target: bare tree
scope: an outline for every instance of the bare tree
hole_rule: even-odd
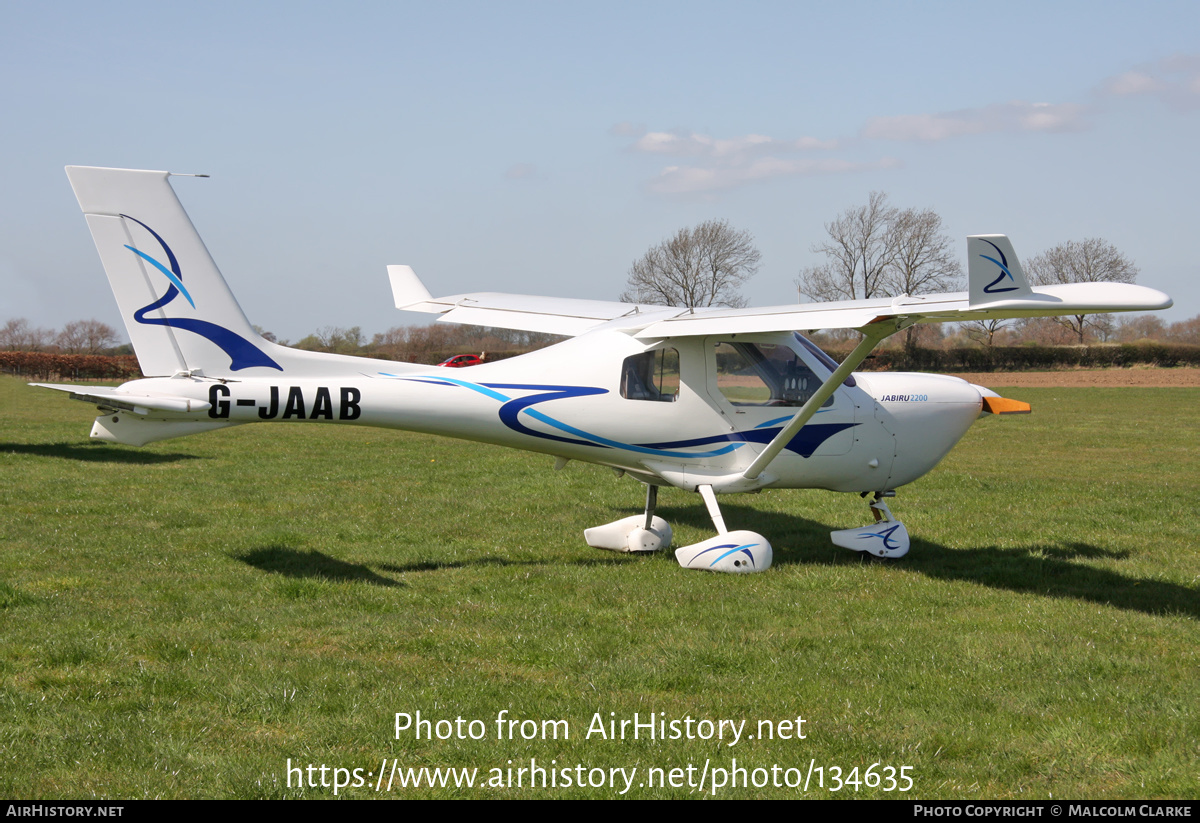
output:
[[[797,281],[800,293],[814,301],[827,301],[865,299],[886,295],[889,287],[887,275],[896,255],[895,238],[890,227],[899,211],[888,205],[887,194],[872,191],[867,205],[845,211],[833,221],[825,225],[829,238],[826,242],[814,245],[812,250],[826,255],[827,263],[803,270]]]
[[[1117,330],[1116,318],[1111,314],[1102,314],[1092,315],[1089,319],[1090,326],[1096,338],[1102,343],[1106,343],[1111,341],[1115,335]]]
[[[118,338],[116,330],[108,324],[93,319],[76,321],[67,324],[55,339],[56,345],[65,353],[95,355],[116,345]]]
[[[1175,342],[1196,345],[1200,344],[1200,314],[1190,319],[1171,324],[1167,331],[1167,339]]]
[[[830,240],[813,246],[813,251],[825,253],[827,263],[802,270],[797,282],[800,294],[817,301],[865,299],[953,290],[961,287],[962,269],[952,250],[952,241],[944,232],[942,220],[934,210],[900,209],[889,206],[886,193],[872,192],[866,205],[848,210],[825,226]],[[912,349],[917,343],[917,328],[912,326],[906,333],[906,347]]]
[[[619,299],[625,302],[645,303],[694,308],[712,306],[744,307],[747,303],[739,288],[757,272],[761,257],[749,232],[734,230],[726,220],[710,220],[691,228],[682,229],[673,237],[648,250],[645,255],[631,266],[626,287]]]
[[[990,348],[994,343],[995,336],[1002,327],[1006,324],[1008,320],[992,318],[968,321],[962,324],[962,328],[970,339]]]
[[[889,228],[893,253],[891,264],[886,271],[888,293],[892,296],[951,291],[962,288],[962,268],[952,249],[952,241],[944,232],[941,217],[931,209],[919,210],[910,208],[892,213]],[[905,347],[910,350],[916,348],[918,328],[912,325],[905,333]]]
[[[1036,285],[1049,285],[1088,282],[1111,282],[1134,283],[1140,269],[1111,244],[1099,238],[1093,238],[1080,241],[1069,241],[1028,260],[1024,265],[1031,282]],[[1074,315],[1053,319],[1072,332],[1082,346],[1087,327],[1096,328],[1102,337],[1107,337],[1112,328],[1085,315]]]
[[[932,210],[907,209],[893,213],[889,227],[893,252],[891,264],[885,275],[891,295],[930,293],[955,290],[962,287],[962,266],[954,254],[952,240],[944,232],[942,218]]]
[[[1069,346],[1073,341],[1073,333],[1070,329],[1059,323],[1053,317],[1026,317],[1015,320],[1012,329],[1012,336],[1017,343],[1024,344],[1035,344],[1045,346]]]
[[[1120,342],[1135,342],[1139,340],[1161,340],[1165,338],[1167,329],[1166,325],[1162,319],[1154,315],[1137,315],[1135,316],[1126,316],[1118,325],[1116,334]]]
[[[0,330],[0,349],[15,351],[40,351],[46,348],[54,337],[52,330],[31,327],[26,318],[18,318],[9,320]]]

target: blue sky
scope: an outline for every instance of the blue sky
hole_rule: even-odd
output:
[[[61,167],[74,163],[208,173],[212,179],[176,179],[174,186],[252,322],[294,340],[325,325],[361,326],[367,334],[428,319],[392,309],[385,265],[408,262],[436,295],[481,290],[616,299],[633,259],[682,227],[715,217],[754,234],[764,263],[746,293],[757,306],[791,302],[799,269],[820,261],[810,248],[824,236],[823,224],[879,189],[897,206],[936,209],[964,256],[967,233],[1006,233],[1024,259],[1067,240],[1102,236],[1141,267],[1139,282],[1171,293],[1177,306],[1161,316],[1170,323],[1200,314],[1198,264],[1187,249],[1196,230],[1200,129],[1200,4],[1194,3],[677,3],[256,3],[0,3],[0,285],[0,320],[22,316],[46,328],[93,316],[120,327],[118,312]]]

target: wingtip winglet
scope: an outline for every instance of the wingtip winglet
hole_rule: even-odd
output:
[[[407,265],[389,265],[387,268],[396,308],[401,309],[414,305],[428,302],[432,300],[431,294],[412,268]]]

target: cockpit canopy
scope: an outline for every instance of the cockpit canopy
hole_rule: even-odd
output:
[[[794,333],[788,336],[779,335],[778,342],[754,342],[743,340],[718,340],[713,345],[717,387],[727,401],[736,406],[798,407],[803,405],[837,367],[837,363],[801,334]],[[676,348],[665,346],[628,357],[623,362],[620,387],[621,395],[628,399],[671,402],[677,398],[680,384],[680,355]],[[844,384],[852,387],[855,381],[850,376]],[[824,406],[833,404],[832,396]]]

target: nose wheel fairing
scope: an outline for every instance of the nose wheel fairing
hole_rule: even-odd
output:
[[[830,534],[832,542],[840,547],[871,554],[882,558],[897,559],[906,555],[910,547],[910,538],[903,523],[895,519],[881,494],[877,493],[869,505],[876,521],[873,525],[834,531]]]

